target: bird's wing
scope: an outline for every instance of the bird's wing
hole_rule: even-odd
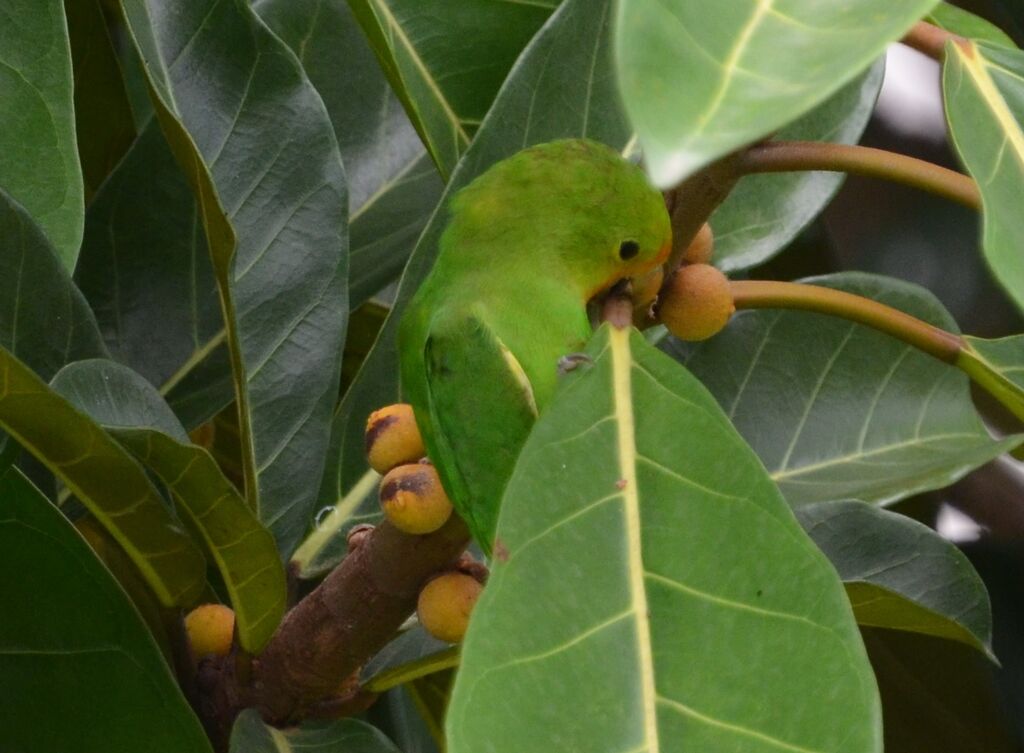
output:
[[[519,362],[488,324],[482,313],[451,315],[432,324],[425,346],[427,397],[433,432],[432,458],[455,505],[483,549],[489,554],[493,540],[502,493],[537,415],[537,410],[529,380]]]

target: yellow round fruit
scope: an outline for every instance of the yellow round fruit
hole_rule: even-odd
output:
[[[715,268],[706,264],[691,264],[678,269],[658,305],[658,314],[661,321],[676,337],[688,341],[700,341],[715,335],[727,324],[735,309],[729,282],[725,275]]]
[[[383,475],[398,465],[415,462],[426,454],[423,441],[417,425],[411,404],[400,403],[387,406],[372,413],[368,418],[365,435],[365,446],[370,466]]]
[[[483,588],[481,584],[472,576],[456,571],[451,571],[432,579],[421,591],[418,599],[417,614],[420,622],[431,635],[440,640],[455,643],[461,641],[467,629],[471,612]]]
[[[379,492],[380,503],[385,515],[394,526],[406,533],[420,535],[437,531],[452,515],[452,505],[444,490],[435,467],[426,463],[399,465],[387,473],[381,481]]]
[[[232,646],[235,617],[233,610],[221,604],[204,604],[194,609],[185,618],[186,631],[193,656],[197,659],[208,655],[227,656]]]
[[[689,264],[709,264],[712,258],[714,245],[712,229],[708,223],[704,223],[683,254],[683,261]]]

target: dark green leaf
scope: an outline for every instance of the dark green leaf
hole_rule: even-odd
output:
[[[745,269],[765,261],[785,246],[822,210],[842,184],[845,176],[841,173],[817,172],[750,175],[742,178],[710,220],[715,236],[714,264],[725,270]],[[867,123],[882,82],[885,64],[880,60],[863,76],[850,83],[816,108],[776,133],[775,140],[801,140],[857,143]]]
[[[971,404],[968,380],[963,374],[904,343],[847,320],[803,311],[741,311],[721,334],[693,348],[668,345],[677,352],[685,365],[709,388],[745,439],[752,445],[791,505],[852,498],[884,504],[920,491],[941,488],[1019,443],[1021,437],[993,440]],[[957,326],[936,298],[920,287],[889,278],[856,273],[845,273],[805,281],[836,288],[880,301],[952,332]]]
[[[62,481],[114,537],[132,559],[163,604],[188,606],[199,596],[205,583],[205,563],[201,553],[168,513],[159,494],[139,464],[95,422],[51,389],[4,348],[0,348],[0,425]]]
[[[130,146],[135,136],[135,127],[119,64],[101,7],[101,0],[63,0],[67,18],[74,75],[74,105],[77,145],[83,176],[86,201],[90,199]]]
[[[991,656],[991,608],[985,586],[971,564],[957,547],[926,526],[905,516],[885,511],[859,501],[840,501],[805,506],[797,511],[797,518],[811,538],[832,562],[843,580],[859,625],[909,631],[960,641]]]
[[[180,170],[155,120],[151,121],[96,196],[87,213],[82,252],[75,278],[97,316],[106,343],[113,357],[132,368],[158,387],[187,427],[194,427],[228,403],[232,395],[229,360],[217,290],[198,207],[185,177]]]
[[[985,41],[1012,48],[1016,46],[1011,38],[1006,33],[990,22],[974,14],[947,2],[942,2],[924,19],[928,22],[953,33],[980,41]]]
[[[388,77],[443,176],[449,176],[466,149],[518,55],[557,5],[557,0],[473,0],[456,4],[437,0],[352,0],[352,8]],[[586,68],[575,71],[578,86],[584,77]]]
[[[428,272],[438,251],[438,242],[447,221],[447,204],[453,194],[496,162],[527,146],[559,138],[585,136],[622,149],[630,139],[611,76],[611,56],[608,18],[611,1],[566,0],[529,45],[502,88],[473,143],[449,183],[444,198],[421,237],[403,276],[395,304],[370,355],[336,412],[326,474],[320,492],[320,506],[338,509],[335,519],[343,530],[352,516],[369,515],[376,505],[373,476],[368,476],[363,439],[366,417],[376,408],[399,401],[396,337],[398,322],[414,292]],[[363,499],[354,499],[353,490],[364,490]]]
[[[81,242],[84,214],[83,181],[76,147],[71,56],[62,0],[6,0],[0,8],[0,124],[0,187],[26,209],[53,245],[65,268],[73,271]]]
[[[254,516],[230,481],[225,477],[207,451],[190,443],[180,424],[152,386],[129,369],[109,361],[93,360],[71,364],[55,376],[53,387],[98,422],[162,480],[201,537],[209,555],[218,568],[233,607],[241,646],[251,653],[258,653],[273,634],[284,612],[286,597],[285,574],[272,536]]]
[[[950,135],[960,157],[969,172],[978,182],[983,204],[983,250],[989,265],[997,279],[1019,306],[1024,306],[1024,258],[1020,251],[1024,246],[1024,214],[1020,210],[1020,188],[1024,181],[1024,51],[1005,48],[988,42],[947,43],[943,75],[943,90]]]
[[[260,0],[253,7],[281,39],[297,54],[309,78],[323,98],[336,132],[349,183],[350,217],[350,249],[349,304],[353,309],[397,277],[443,189],[443,183],[387,80],[345,0],[315,0],[301,4],[292,0]]]
[[[297,728],[281,730],[265,725],[255,710],[250,709],[242,712],[235,721],[230,743],[230,753],[297,753],[301,751],[315,751],[319,753],[401,753],[380,731],[363,722],[351,719],[326,722],[306,722]]]
[[[679,0],[624,0],[619,4],[616,26],[617,71],[623,98],[639,137],[649,171],[658,185],[669,187],[715,159],[783,127],[821,103],[868,66],[935,4],[935,0],[856,0],[840,3],[823,3],[818,0],[794,0],[783,7],[761,0],[744,0],[714,7],[713,13],[703,4]]]
[[[992,340],[967,336],[963,338],[965,345],[956,364],[1019,418],[1024,419],[1024,336],[1018,335]]]
[[[145,63],[160,121],[172,148],[197,194],[225,314],[239,409],[247,501],[273,533],[283,554],[288,556],[309,525],[328,440],[331,409],[335,401],[347,310],[347,195],[338,147],[324,104],[289,49],[265,27],[244,0],[187,0],[169,5],[158,0],[122,0],[126,25]]]
[[[5,617],[0,621],[0,668],[4,701],[0,706],[0,750],[38,753],[136,753],[141,746],[151,753],[210,753],[209,743],[139,615],[120,587],[66,520],[15,468],[0,475],[0,570],[7,574],[0,586],[0,602]]]
[[[885,753],[1014,753],[1020,750],[1010,734],[990,665],[975,651],[959,643],[924,635],[880,629],[867,629],[862,632],[878,682],[883,704]]]
[[[495,545],[498,554],[466,635],[446,725],[449,751],[678,751],[881,751],[881,716],[874,679],[841,583],[822,553],[807,539],[759,462],[700,383],[636,334],[604,326],[587,348],[594,365],[572,372],[532,432],[504,496]]]

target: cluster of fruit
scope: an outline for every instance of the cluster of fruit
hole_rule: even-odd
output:
[[[453,508],[435,468],[425,456],[426,452],[411,405],[400,403],[381,408],[370,415],[366,428],[366,450],[370,466],[383,476],[379,488],[379,497],[382,510],[390,523],[403,532],[414,535],[425,535],[440,529],[453,514]],[[425,584],[418,597],[417,614],[421,625],[433,636],[446,642],[458,642],[463,638],[468,625],[470,613],[482,590],[483,569],[468,556],[464,556],[452,569],[436,575]]]
[[[686,341],[700,341],[717,334],[728,322],[735,310],[732,292],[727,277],[710,263],[713,250],[713,237],[710,226],[705,223],[683,255],[682,264],[674,273],[663,291],[656,306],[655,316],[675,336]]]

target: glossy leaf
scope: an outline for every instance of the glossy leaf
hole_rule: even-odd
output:
[[[0,188],[26,209],[52,244],[65,268],[73,271],[81,240],[84,214],[83,181],[76,146],[71,55],[62,0],[5,0],[0,7],[0,124]]]
[[[349,304],[353,309],[396,278],[443,190],[443,182],[378,63],[346,0],[318,0],[302,3],[286,0],[260,0],[253,7],[279,37],[292,48],[324,101],[337,136],[349,184],[350,234]]]
[[[1010,730],[1003,708],[1004,701],[992,675],[992,668],[980,654],[962,644],[924,635],[880,629],[864,629],[864,639],[878,682],[883,704],[885,745],[885,753],[923,753],[933,751],[945,753],[1014,753],[1019,750],[1019,742]]]
[[[759,0],[743,0],[716,7],[712,14],[704,4],[677,0],[622,0],[616,19],[617,72],[623,99],[639,137],[649,171],[657,185],[669,187],[719,157],[774,132],[817,106],[881,56],[887,44],[897,39],[935,4],[935,0],[857,0],[842,3],[796,0],[780,5]]]
[[[52,386],[109,431],[124,446],[161,479],[202,539],[206,550],[219,571],[235,613],[240,645],[251,653],[258,653],[272,635],[284,613],[286,597],[285,574],[272,536],[253,515],[232,483],[225,477],[207,451],[189,442],[182,427],[152,386],[129,369],[108,361],[92,360],[71,364],[56,375]]]
[[[1019,436],[994,441],[971,404],[967,378],[962,373],[893,338],[843,319],[801,311],[763,310],[740,312],[720,335],[695,347],[668,346],[711,391],[745,439],[753,447],[792,506],[849,498],[885,504],[920,491],[941,488],[1021,442]],[[806,281],[873,298],[950,331],[956,331],[956,323],[932,295],[920,287],[889,278],[856,273],[845,273]]]
[[[991,608],[985,586],[969,561],[957,547],[926,526],[902,515],[885,511],[859,501],[842,501],[805,506],[796,511],[797,518],[810,537],[832,562],[843,581],[860,626],[885,628],[929,635],[959,641],[991,656]]]
[[[823,171],[748,175],[743,177],[710,219],[715,243],[714,264],[726,271],[748,268],[765,261],[787,245],[829,202],[844,180],[844,174]],[[863,76],[856,79],[813,110],[774,134],[775,140],[800,140],[856,143],[866,126],[882,83],[885,62],[879,61]]]
[[[941,2],[924,20],[940,28],[962,36],[981,41],[985,41],[1012,48],[1016,46],[1011,38],[1002,30],[985,19],[948,2]]]
[[[74,75],[74,110],[78,153],[81,163],[87,203],[131,145],[135,137],[135,127],[119,63],[101,6],[101,0],[63,0],[67,18]]]
[[[530,436],[504,497],[496,538],[497,557],[465,640],[447,721],[449,751],[664,751],[677,750],[810,751],[881,751],[881,716],[872,673],[840,581],[820,551],[805,537],[761,465],[699,382],[635,334],[605,326],[587,347],[594,364],[570,375]]]
[[[967,170],[976,180],[981,191],[983,210],[983,231],[982,244],[985,257],[996,278],[1019,306],[1024,307],[1024,217],[1020,210],[1020,188],[1024,181],[1024,51],[1006,48],[989,43],[969,41],[963,44],[947,43],[943,73],[943,90],[950,135],[956,149]]]
[[[403,275],[395,303],[371,353],[335,414],[329,462],[319,496],[321,508],[334,507],[343,499],[354,504],[345,515],[366,515],[378,504],[368,484],[362,504],[347,495],[367,478],[363,436],[366,418],[375,408],[399,401],[397,337],[398,322],[412,296],[428,272],[438,251],[438,242],[447,221],[447,206],[453,194],[496,162],[527,146],[559,138],[585,136],[623,149],[630,139],[611,76],[609,25],[610,1],[566,0],[529,45],[502,88],[473,143],[449,183],[444,198],[425,229]]]
[[[335,401],[347,310],[347,195],[337,142],[323,103],[290,50],[262,23],[244,0],[189,0],[171,5],[156,0],[121,0],[127,27],[145,64],[162,128],[197,195],[225,314],[239,409],[247,501],[273,533],[284,556],[288,556],[309,524],[328,440],[331,409]]]
[[[255,710],[247,709],[237,717],[232,731],[229,749],[230,753],[297,753],[301,751],[315,750],[319,753],[401,753],[379,730],[365,723],[351,718],[326,722],[306,722],[296,728],[281,730],[265,725]]]
[[[211,753],[208,741],[140,616],[119,586],[66,519],[15,468],[0,474],[0,568],[7,575],[0,586],[4,617],[0,622],[0,667],[4,700],[0,707],[0,749],[38,753],[127,753],[138,750],[142,740],[150,753]]]
[[[95,422],[56,393],[4,348],[0,348],[0,425],[62,481],[124,548],[163,604],[187,606],[197,598],[205,583],[205,563],[201,553],[165,508],[159,493],[138,463]]]
[[[199,210],[186,178],[178,166],[156,121],[152,119],[96,196],[87,213],[83,247],[75,278],[97,316],[106,344],[114,358],[138,372],[159,389],[183,421],[191,429],[231,401],[233,391],[221,309]]]
[[[438,0],[352,0],[352,8],[389,79],[442,175],[447,178],[468,146],[513,63],[534,34],[557,5],[557,0],[521,0],[494,2],[474,0],[456,5]]]

